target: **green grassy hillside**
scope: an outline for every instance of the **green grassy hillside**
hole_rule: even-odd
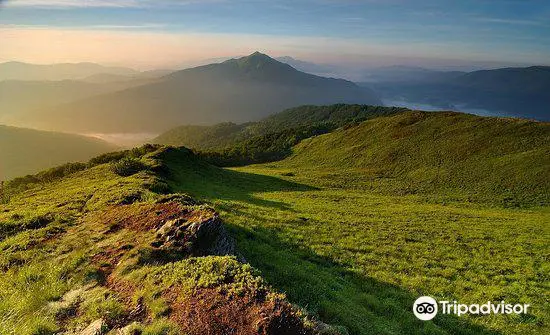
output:
[[[550,183],[547,177],[550,173],[550,127],[548,123],[514,119],[480,117],[468,114],[439,112],[435,113],[415,112],[405,109],[356,105],[335,105],[331,106],[305,106],[287,110],[258,122],[240,125],[228,123],[209,127],[191,126],[177,127],[154,140],[158,143],[187,146],[199,150],[201,156],[217,166],[236,166],[287,159],[277,164],[282,167],[317,170],[321,168],[328,174],[344,170],[349,174],[350,183],[364,183],[375,189],[393,194],[445,192],[451,196],[492,202],[512,206],[546,204],[550,201]]]
[[[131,330],[138,334],[311,334],[546,334],[550,326],[548,304],[550,269],[545,258],[550,252],[550,207],[548,201],[548,124],[522,120],[487,118],[455,113],[404,112],[349,125],[303,141],[282,161],[230,169],[217,168],[189,150],[148,146],[126,152],[103,155],[76,169],[56,169],[55,178],[20,180],[0,209],[0,334],[52,334],[97,325],[105,335]],[[431,322],[418,321],[411,311],[412,303],[422,295],[469,304],[502,301],[532,305],[528,314],[473,316],[438,315]]]
[[[273,133],[285,129],[296,128],[318,124],[330,124],[336,126],[342,126],[349,123],[358,122],[381,116],[389,115],[409,110],[407,108],[375,106],[369,105],[336,104],[327,106],[315,106],[309,105],[292,108],[272,115],[256,123],[251,124],[248,131],[253,134],[264,134]]]
[[[318,168],[308,165],[288,167],[281,162],[224,170],[206,166],[191,170],[185,160],[171,159],[168,165],[172,175],[169,183],[173,189],[186,192],[210,203],[220,212],[237,242],[238,247],[250,264],[259,269],[269,283],[287,294],[289,300],[303,307],[326,323],[338,325],[349,334],[540,334],[548,332],[548,280],[550,271],[544,259],[549,252],[549,207],[507,208],[455,198],[436,192],[421,195],[399,193],[385,194],[373,189],[369,180],[347,170]],[[422,295],[429,295],[441,300],[457,300],[463,303],[481,303],[504,300],[513,303],[530,303],[534,308],[524,315],[471,317],[439,316],[429,322],[418,321],[412,313],[411,307],[415,299]]]
[[[153,140],[154,143],[189,147],[196,150],[204,158],[216,166],[236,166],[280,160],[290,155],[292,147],[304,139],[329,132],[339,127],[381,116],[390,115],[409,110],[404,108],[384,107],[379,106],[338,104],[329,106],[305,106],[289,109],[266,118],[260,121],[237,125],[233,123],[223,123],[212,126],[183,126],[172,129]]]
[[[38,172],[45,169],[53,167],[62,163],[87,160],[99,154],[115,150],[116,146],[98,139],[75,135],[4,126],[0,125],[0,180],[5,180]]]
[[[392,194],[420,194],[443,193],[465,199],[482,199],[511,206],[525,204],[548,205],[550,201],[550,124],[517,119],[491,118],[455,113],[408,112],[374,119],[351,127],[345,127],[331,133],[303,141],[295,148],[292,156],[276,165],[299,171],[322,170],[327,174],[348,172],[350,184],[364,184],[373,189],[388,191]]]
[[[25,191],[13,194],[8,201],[0,205],[0,330],[0,334],[36,335],[41,334],[174,334],[313,334],[315,330],[329,327],[316,322],[288,303],[283,296],[272,289],[234,248],[233,238],[227,233],[221,219],[211,207],[197,202],[185,194],[170,193],[166,178],[170,178],[168,162],[177,160],[179,173],[203,171],[224,172],[196,159],[190,151],[149,147],[121,154],[105,155],[94,161],[97,165],[69,174],[62,178],[38,184]]]
[[[226,122],[228,123],[221,123],[211,126],[186,125],[177,127],[163,133],[151,141],[152,143],[165,145],[178,146],[184,146],[189,148],[203,150],[207,149],[222,148],[234,143],[243,136],[243,132],[245,131],[249,124],[244,124],[238,125],[234,123]]]

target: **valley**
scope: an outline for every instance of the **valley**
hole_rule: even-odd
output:
[[[532,66],[523,68],[505,68],[467,72],[451,71],[432,71],[420,68],[399,67],[380,69],[367,78],[371,81],[360,84],[365,87],[372,88],[384,101],[402,101],[411,105],[427,105],[438,110],[449,110],[473,113],[479,115],[484,115],[518,117],[546,121],[550,120],[547,107],[549,103],[547,95],[543,93],[550,84],[550,66]],[[408,106],[398,102],[399,106]]]
[[[116,150],[120,147],[113,144],[94,138],[71,134],[42,131],[32,129],[4,126],[0,125],[0,151],[2,156],[0,162],[0,181],[5,181],[30,174],[35,174],[43,170],[55,167],[68,162],[73,162],[84,161],[100,154]]]

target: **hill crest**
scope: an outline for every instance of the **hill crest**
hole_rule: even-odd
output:
[[[422,194],[445,193],[452,197],[473,199],[509,206],[519,206],[528,205],[545,206],[550,203],[550,184],[547,176],[550,175],[550,123],[511,118],[483,117],[456,112],[432,112],[410,111],[368,120],[353,126],[341,128],[333,132],[305,140],[293,148],[293,155],[276,164],[283,167],[305,171],[309,169],[360,171],[361,179],[370,180],[371,187],[392,193],[407,194]]]

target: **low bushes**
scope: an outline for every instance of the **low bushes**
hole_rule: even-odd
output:
[[[130,176],[146,169],[148,167],[140,160],[135,158],[129,157],[125,157],[117,161],[111,162],[111,170],[116,174],[123,177]]]

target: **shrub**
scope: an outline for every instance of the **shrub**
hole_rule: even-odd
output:
[[[66,176],[86,169],[86,163],[69,163],[56,167],[50,169],[39,173],[35,176],[42,182],[51,182],[62,178]]]
[[[145,144],[146,145],[128,150],[113,152],[103,154],[93,158],[88,161],[88,167],[93,167],[102,164],[115,162],[120,160],[124,158],[140,158],[147,154],[158,150],[161,146],[157,145]]]
[[[171,189],[169,185],[164,181],[157,179],[150,183],[145,184],[144,186],[149,190],[155,193],[160,194],[166,194],[170,193]]]
[[[111,164],[111,170],[116,174],[120,176],[130,176],[146,169],[146,166],[140,159],[126,157],[112,163]]]
[[[93,158],[88,161],[88,167],[93,167],[98,165],[103,164],[114,162],[119,160],[125,157],[127,153],[127,151],[120,151],[118,152],[114,152],[103,154]]]

